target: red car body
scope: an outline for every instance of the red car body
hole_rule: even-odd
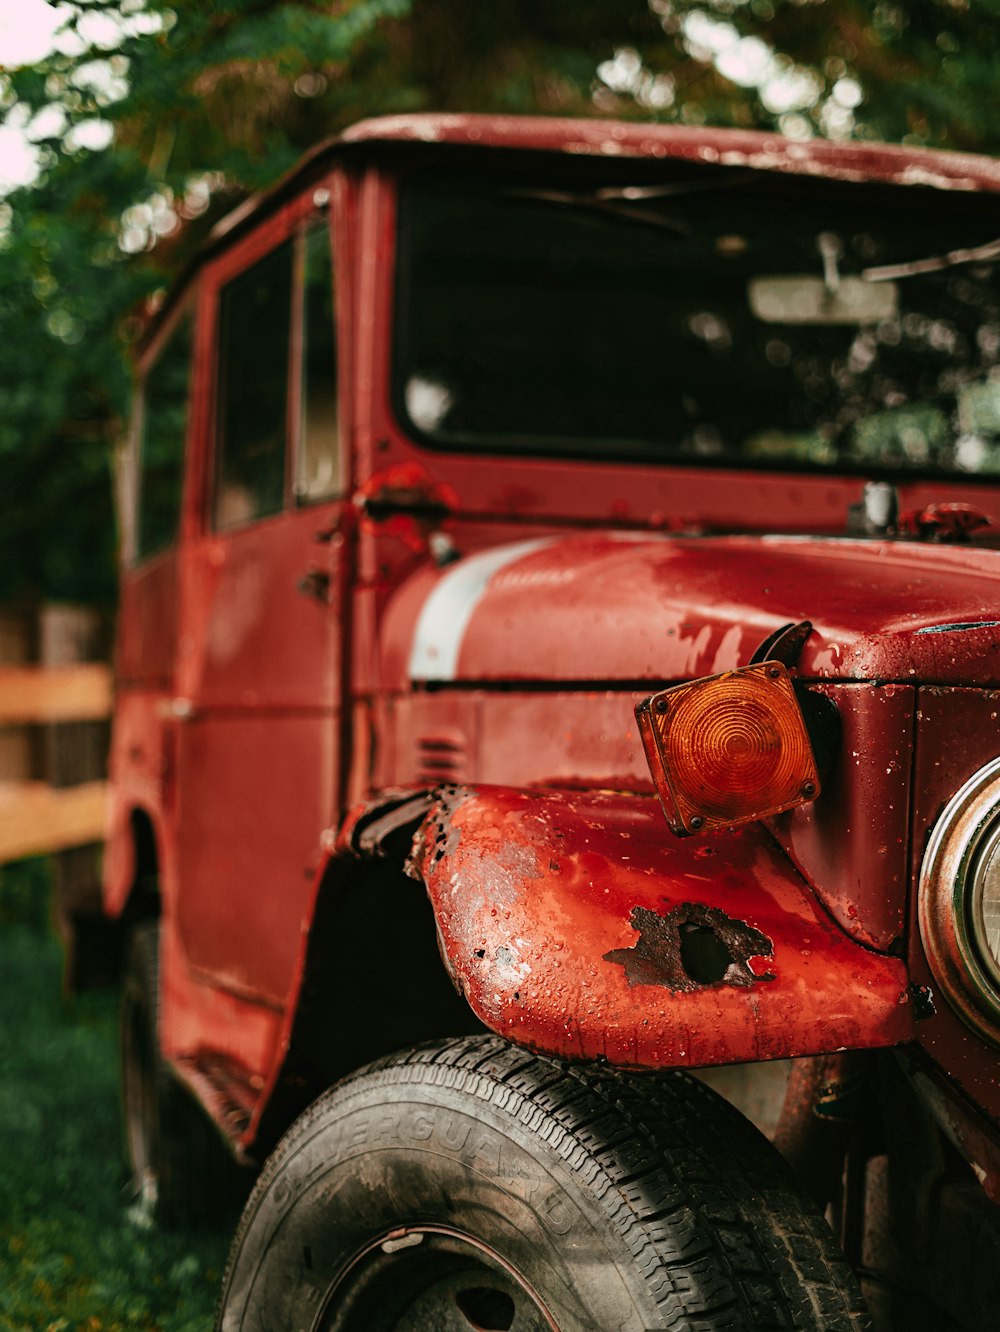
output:
[[[148,336],[140,369],[145,376],[181,311],[191,316],[194,342],[177,538],[148,558],[135,557],[136,450],[123,485],[127,554],[122,579],[105,908],[125,921],[148,910],[152,871],[161,933],[161,1051],[244,1157],[260,1156],[317,1088],[314,1049],[319,1030],[332,1051],[323,1079],[393,1047],[436,1035],[436,1013],[411,1011],[415,984],[443,967],[469,1018],[535,1052],[638,1069],[709,1066],[899,1047],[909,1082],[993,1202],[1000,1202],[1000,1097],[995,1039],[952,1002],[919,928],[921,870],[928,838],[955,792],[1000,754],[1000,556],[988,536],[948,545],[956,513],[1000,521],[1000,480],[986,471],[867,464],[860,454],[835,465],[677,453],[663,460],[632,453],[430,445],[401,410],[396,373],[401,181],[444,163],[465,171],[603,174],[715,171],[795,187],[835,184],[861,217],[867,190],[917,216],[928,198],[959,210],[1000,190],[1000,165],[977,158],[856,144],[794,143],[753,133],[496,117],[414,116],[368,122],[315,151],[288,179],[223,224]],[[329,226],[335,258],[341,472],[327,496],[300,504],[287,483],[283,503],[257,521],[212,523],[221,294],[233,279],[311,225]],[[774,630],[803,621],[812,626],[792,664],[797,682],[836,704],[841,732],[818,799],[742,826],[677,840],[665,824],[632,710],[656,689],[741,668]],[[887,481],[905,518],[851,533],[848,515],[871,479]],[[408,866],[413,903],[357,891],[379,858]],[[725,951],[718,972],[684,954],[684,929],[707,931]],[[290,440],[304,409],[295,373],[287,402]],[[415,923],[430,899],[433,927]]]

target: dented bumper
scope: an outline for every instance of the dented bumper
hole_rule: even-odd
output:
[[[912,1037],[913,1015],[905,964],[856,944],[830,920],[803,879],[759,823],[687,842],[671,839],[654,799],[616,794],[534,793],[499,787],[441,789],[414,840],[409,870],[425,884],[436,911],[442,946],[451,973],[477,1015],[489,1028],[533,1050],[630,1067],[698,1066],[795,1056],[841,1049],[889,1046]]]

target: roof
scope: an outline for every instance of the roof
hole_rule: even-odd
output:
[[[147,329],[141,345],[145,345],[192,274],[219,243],[281,202],[339,157],[365,153],[380,145],[448,145],[465,148],[518,150],[588,157],[686,161],[857,182],[865,181],[967,192],[1000,192],[1000,160],[973,154],[895,146],[867,142],[795,141],[766,132],[620,121],[477,114],[421,113],[370,118],[353,125],[341,135],[318,143],[282,178],[267,190],[251,196],[219,220],[174,287],[171,298]]]
[[[577,155],[683,159],[721,165],[856,180],[876,180],[899,185],[927,185],[943,189],[1000,190],[1000,161],[978,155],[859,142],[838,142],[816,139],[801,142],[764,132],[617,121],[458,114],[414,114],[361,121],[327,146],[330,150],[349,144],[380,142],[417,142],[569,153]]]
[[[318,144],[274,187],[245,201],[216,225],[212,238],[224,236],[285,194],[320,161],[372,144],[429,144],[556,153],[603,158],[672,159],[825,178],[966,191],[1000,191],[1000,161],[980,155],[861,142],[839,142],[817,139],[800,142],[766,132],[615,121],[476,114],[422,113],[374,118],[357,123],[341,135]]]

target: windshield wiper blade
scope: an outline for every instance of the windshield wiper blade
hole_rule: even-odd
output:
[[[680,236],[692,235],[693,227],[680,219],[634,205],[656,200],[721,191],[745,185],[758,178],[760,173],[741,171],[730,173],[724,178],[644,185],[608,186],[586,193],[527,187],[515,187],[504,190],[504,194],[593,211],[669,231]]]
[[[990,261],[1000,258],[1000,238],[977,247],[954,250],[944,255],[892,265],[872,267],[862,270],[860,277],[869,282],[887,281],[939,271],[952,267],[972,263]]]
[[[564,191],[525,187],[504,189],[501,193],[510,197],[519,197],[614,217],[668,231],[679,236],[691,235],[691,227],[680,220],[654,211],[637,207],[631,207],[616,200],[603,198],[600,192],[582,194]]]
[[[724,178],[684,181],[654,185],[633,185],[608,187],[595,191],[595,198],[606,201],[638,201],[714,192],[748,184],[755,179],[759,179],[761,173],[750,171],[733,172]]]

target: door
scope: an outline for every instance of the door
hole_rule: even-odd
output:
[[[284,1004],[301,940],[301,921],[320,852],[319,836],[335,816],[340,664],[338,522],[343,493],[337,407],[330,231],[311,199],[295,203],[207,269],[202,320],[215,363],[205,407],[200,528],[187,547],[184,562],[178,680],[177,930],[182,951],[193,976],[272,1008]]]

